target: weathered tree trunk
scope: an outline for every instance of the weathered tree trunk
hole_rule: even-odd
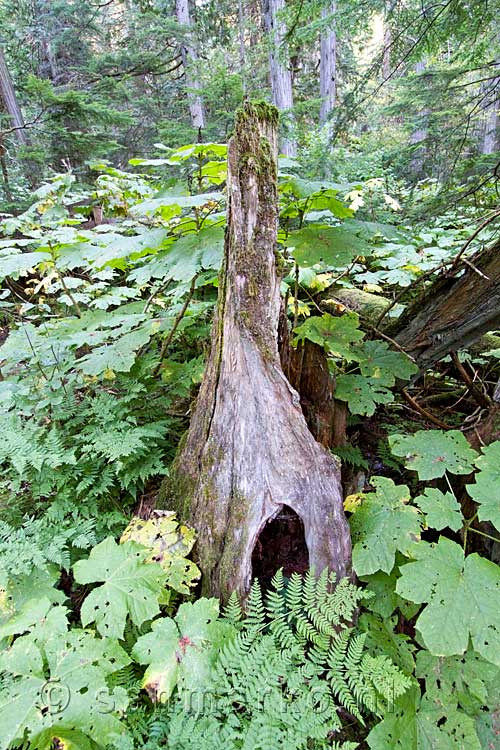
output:
[[[11,119],[12,125],[15,129],[15,134],[18,141],[23,147],[29,145],[29,140],[26,132],[24,119],[19,105],[14,87],[10,76],[2,47],[0,45],[0,99]]]
[[[330,7],[322,7],[322,19],[331,18],[328,27],[322,32],[320,42],[320,94],[321,98],[320,117],[320,123],[324,124],[329,120],[330,116],[334,109],[336,98],[336,66],[337,44],[335,25],[336,1],[332,0]]]
[[[196,46],[192,38],[192,25],[189,8],[188,0],[176,0],[176,10],[177,20],[179,24],[185,27],[187,34],[181,46],[181,54],[186,80],[187,95],[192,125],[196,130],[201,131],[205,126],[203,102],[201,94],[201,87],[196,72],[196,67],[198,56]]]
[[[499,118],[498,114],[500,106],[500,77],[499,77],[490,82],[491,94],[486,105],[485,110],[486,117],[484,125],[484,132],[482,146],[482,154],[494,154],[499,148],[498,132],[499,128]]]
[[[328,566],[340,576],[350,575],[350,536],[343,510],[339,470],[335,458],[312,437],[302,413],[298,395],[282,372],[277,340],[280,305],[280,278],[277,269],[277,190],[276,185],[277,111],[268,105],[248,103],[238,114],[228,153],[228,228],[209,360],[186,440],[179,451],[165,494],[165,501],[197,529],[196,558],[203,572],[203,592],[225,597],[234,590],[245,596],[249,588],[252,572],[252,553],[264,528],[286,505],[294,511],[303,523],[310,564],[320,571]]]
[[[459,266],[465,270],[461,276],[454,275],[450,277],[443,275],[426,291],[425,295],[408,308],[398,321],[392,334],[397,342],[414,358],[422,370],[427,368],[446,355],[461,348],[465,348],[478,340],[485,333],[496,329],[500,324],[500,243],[496,243]]]
[[[289,126],[294,123],[292,119],[293,99],[292,77],[287,52],[284,46],[286,28],[280,15],[285,7],[285,0],[264,0],[264,18],[266,30],[269,36],[269,57],[270,75],[273,103],[280,112],[286,113],[287,119],[284,124]],[[297,152],[296,140],[289,135],[285,135],[280,141],[280,148],[283,153],[289,156],[295,156]]]

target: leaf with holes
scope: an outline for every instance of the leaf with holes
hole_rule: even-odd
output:
[[[430,750],[482,750],[477,734],[474,719],[450,704],[437,705],[424,698],[420,699],[418,687],[414,686],[413,690],[409,691],[395,702],[393,708],[371,731],[367,738],[368,747],[372,750]]]
[[[212,642],[213,630],[212,626],[219,614],[219,603],[217,599],[200,599],[192,603],[185,603],[180,606],[175,618],[161,618],[152,623],[152,632],[138,638],[132,652],[134,659],[140,663],[148,665],[141,686],[147,691],[153,702],[165,703],[179,682],[191,689],[196,688],[201,691],[210,669],[210,646]]]
[[[488,661],[500,666],[500,624],[498,616],[500,609],[500,567],[474,553],[466,558],[461,547],[451,540],[441,537],[438,543],[422,542],[414,547],[412,554],[414,561],[402,566],[396,592],[413,602],[426,604],[416,623],[425,645],[432,654],[439,656],[448,656],[465,653],[470,637],[475,650]]]
[[[427,698],[438,704],[446,703],[458,705],[469,714],[473,715],[478,713],[483,706],[494,706],[498,701],[500,686],[500,668],[485,660],[470,648],[463,656],[438,657],[431,654],[427,651],[423,650],[418,653],[416,667],[416,677],[421,680],[425,680]]]
[[[289,234],[284,244],[291,249],[291,253],[298,264],[304,267],[320,264],[330,268],[341,268],[351,263],[356,256],[368,253],[369,247],[361,238],[341,227],[333,227],[318,225],[308,225]]]
[[[111,741],[112,734],[124,731],[118,716],[128,703],[125,689],[117,687],[111,692],[106,683],[106,677],[130,663],[130,659],[117,643],[107,639],[96,638],[91,634],[78,629],[71,632],[40,640],[37,631],[17,639],[11,647],[3,651],[0,657],[0,669],[8,677],[0,694],[0,750],[7,750],[15,740],[16,748],[28,737],[31,747],[38,747],[39,740],[55,727],[81,734],[99,744]]]
[[[463,518],[460,505],[454,496],[451,492],[444,493],[436,488],[426,488],[422,495],[415,498],[414,502],[422,511],[426,516],[427,525],[432,528],[437,530],[441,530],[447,527],[457,532],[462,526],[463,522]]]
[[[374,414],[378,404],[384,404],[391,403],[394,399],[393,393],[376,379],[368,378],[358,374],[345,374],[337,377],[336,384],[335,397],[339,400],[346,401],[352,414],[366,415],[370,416]]]
[[[376,491],[365,495],[361,505],[350,518],[351,531],[354,544],[353,553],[353,567],[358,575],[368,575],[380,570],[390,573],[394,565],[397,550],[406,555],[420,537],[421,519],[417,509],[409,505],[410,495],[408,488],[404,485],[395,485],[392,480],[384,477],[374,477],[371,481]]]
[[[456,474],[469,474],[473,469],[473,464],[478,454],[470,446],[463,434],[457,430],[444,431],[440,430],[421,430],[411,435],[396,434],[389,437],[389,443],[393,454],[405,458],[405,467],[417,472],[420,480],[428,480],[444,476],[447,471]]]
[[[159,612],[158,598],[162,592],[166,574],[157,563],[146,563],[144,559],[148,552],[141,546],[130,541],[118,546],[113,538],[109,537],[92,549],[88,559],[78,561],[73,567],[75,582],[82,584],[102,582],[102,585],[96,588],[85,598],[81,610],[81,622],[85,626],[94,621],[101,635],[122,639],[127,616],[138,626],[156,616]]]
[[[407,380],[419,370],[411,359],[404,353],[391,350],[386,342],[377,340],[364,342],[356,348],[358,355],[356,358],[359,364],[360,370],[362,375],[377,381],[382,385],[391,387],[395,384],[396,379]]]
[[[184,525],[179,525],[174,512],[154,510],[149,519],[133,518],[125,530],[121,538],[121,543],[131,540],[138,542],[151,551],[146,561],[153,561],[159,563],[166,573],[168,586],[183,594],[189,594],[191,588],[202,575],[196,564],[187,558],[194,544],[196,538],[194,530]]]
[[[467,486],[467,492],[479,506],[478,511],[478,518],[482,521],[490,521],[500,532],[500,441],[497,441],[482,449],[482,455],[475,460],[475,466],[480,470],[475,476],[475,483]]]
[[[316,316],[310,318],[294,330],[295,337],[293,341],[294,346],[307,339],[323,347],[329,354],[347,359],[352,359],[352,344],[358,342],[363,338],[364,334],[358,327],[360,318],[354,313],[348,313],[336,318],[326,313],[320,317]]]

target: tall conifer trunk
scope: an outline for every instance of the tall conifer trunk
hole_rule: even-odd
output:
[[[336,98],[336,68],[337,40],[334,22],[336,10],[336,0],[332,1],[329,7],[322,8],[322,17],[325,19],[331,16],[328,28],[325,29],[321,35],[320,46],[320,94],[321,98],[320,119],[321,124],[326,123],[334,109]]]
[[[283,20],[280,16],[285,7],[285,0],[264,0],[264,15],[265,27],[269,37],[269,59],[270,77],[273,103],[280,112],[287,112],[287,125],[292,124],[293,95],[292,78],[285,42],[285,26]],[[296,140],[291,135],[284,135],[280,141],[280,148],[283,153],[289,156],[295,156],[297,152]]]
[[[21,145],[25,146],[29,144],[29,140],[25,130],[25,123],[12,81],[10,76],[2,47],[0,45],[0,99],[11,119],[12,127],[16,128],[15,133],[17,139]]]
[[[237,116],[234,136],[230,140],[228,156],[228,226],[226,234],[225,257],[219,285],[219,296],[212,334],[212,347],[188,434],[178,453],[163,501],[178,512],[182,519],[194,525],[198,534],[196,557],[203,572],[203,592],[226,598],[233,589],[244,595],[248,592],[252,573],[252,553],[267,522],[276,517],[285,504],[301,517],[310,563],[318,572],[329,566],[341,577],[350,574],[350,536],[343,510],[339,468],[335,458],[313,438],[302,413],[299,398],[283,373],[278,350],[278,325],[281,301],[279,264],[276,245],[278,212],[276,167],[277,147],[277,111],[265,103],[247,103]]]
[[[183,26],[189,31],[181,46],[181,52],[186,81],[187,94],[192,126],[200,132],[205,126],[205,122],[203,102],[201,94],[201,87],[196,70],[196,65],[198,58],[198,54],[195,42],[192,36],[192,23],[189,8],[189,4],[188,0],[176,0],[176,13],[178,23]]]

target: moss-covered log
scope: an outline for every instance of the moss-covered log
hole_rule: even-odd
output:
[[[248,103],[238,114],[228,153],[228,224],[211,351],[188,433],[179,451],[163,500],[176,509],[181,518],[194,525],[199,535],[194,554],[203,572],[202,592],[226,597],[233,590],[246,595],[252,575],[252,553],[264,526],[286,506],[292,508],[303,523],[310,564],[319,571],[328,566],[342,576],[350,574],[350,536],[343,510],[339,468],[333,456],[315,440],[308,428],[300,406],[298,395],[285,376],[279,359],[277,338],[280,303],[280,280],[276,261],[277,209],[276,163],[277,111],[269,105]]]

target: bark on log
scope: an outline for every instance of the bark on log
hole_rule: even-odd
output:
[[[421,370],[425,370],[446,355],[461,348],[465,348],[480,339],[482,335],[500,326],[500,243],[497,243],[461,265],[462,275],[448,277],[444,274],[426,291],[425,295],[407,309],[396,324],[396,330],[390,333],[399,344],[414,357]]]
[[[171,476],[164,493],[163,502],[176,509],[180,517],[194,525],[199,536],[194,554],[203,572],[202,593],[226,597],[234,590],[244,596],[248,592],[252,573],[252,553],[262,530],[287,505],[302,519],[310,563],[318,572],[327,567],[336,571],[339,577],[350,575],[350,536],[343,510],[339,469],[336,459],[313,438],[304,418],[297,393],[284,375],[279,358],[277,338],[280,303],[280,282],[276,250],[277,220],[276,162],[277,148],[277,111],[268,105],[247,103],[237,116],[235,131],[228,148],[228,226],[210,356],[187,436],[178,453]]]

